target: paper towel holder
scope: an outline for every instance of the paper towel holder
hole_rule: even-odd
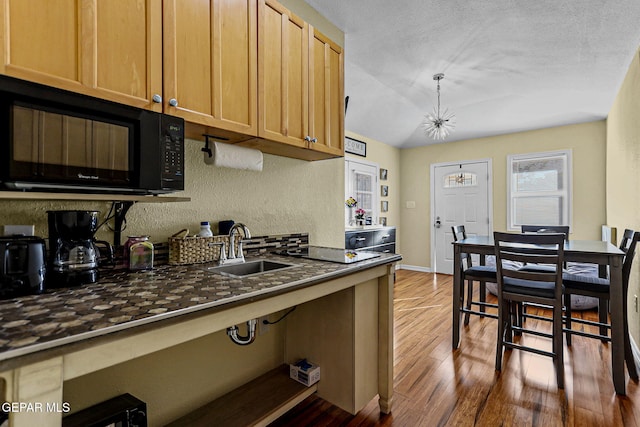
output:
[[[201,151],[207,153],[209,158],[213,157],[213,153],[211,147],[210,148],[209,138],[214,138],[218,140],[224,141],[228,141],[230,139],[226,138],[220,137],[214,135],[206,134],[202,134],[205,138],[205,147],[201,148]]]

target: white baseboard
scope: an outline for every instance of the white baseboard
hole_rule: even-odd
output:
[[[398,264],[398,269],[401,269],[415,271],[429,273],[433,272],[430,268],[426,267],[419,266],[415,266],[403,264]]]

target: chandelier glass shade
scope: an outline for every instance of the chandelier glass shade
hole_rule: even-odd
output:
[[[433,79],[437,81],[437,107],[434,107],[433,112],[427,114],[423,123],[425,131],[430,138],[435,139],[444,140],[453,130],[455,126],[455,115],[447,109],[441,112],[440,107],[440,82],[444,77],[444,73],[438,73],[433,76]]]

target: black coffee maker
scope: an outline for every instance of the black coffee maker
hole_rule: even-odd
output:
[[[49,232],[49,266],[47,276],[47,287],[62,287],[82,285],[97,282],[99,275],[100,252],[97,245],[103,245],[106,252],[106,258],[109,262],[113,262],[113,248],[108,242],[95,240],[94,235],[98,227],[98,211],[79,211],[65,210],[63,211],[47,211]]]

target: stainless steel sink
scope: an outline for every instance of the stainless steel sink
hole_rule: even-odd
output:
[[[223,265],[212,267],[208,267],[207,271],[233,277],[244,277],[291,268],[296,266],[295,264],[291,264],[265,260],[256,260],[237,264]]]

